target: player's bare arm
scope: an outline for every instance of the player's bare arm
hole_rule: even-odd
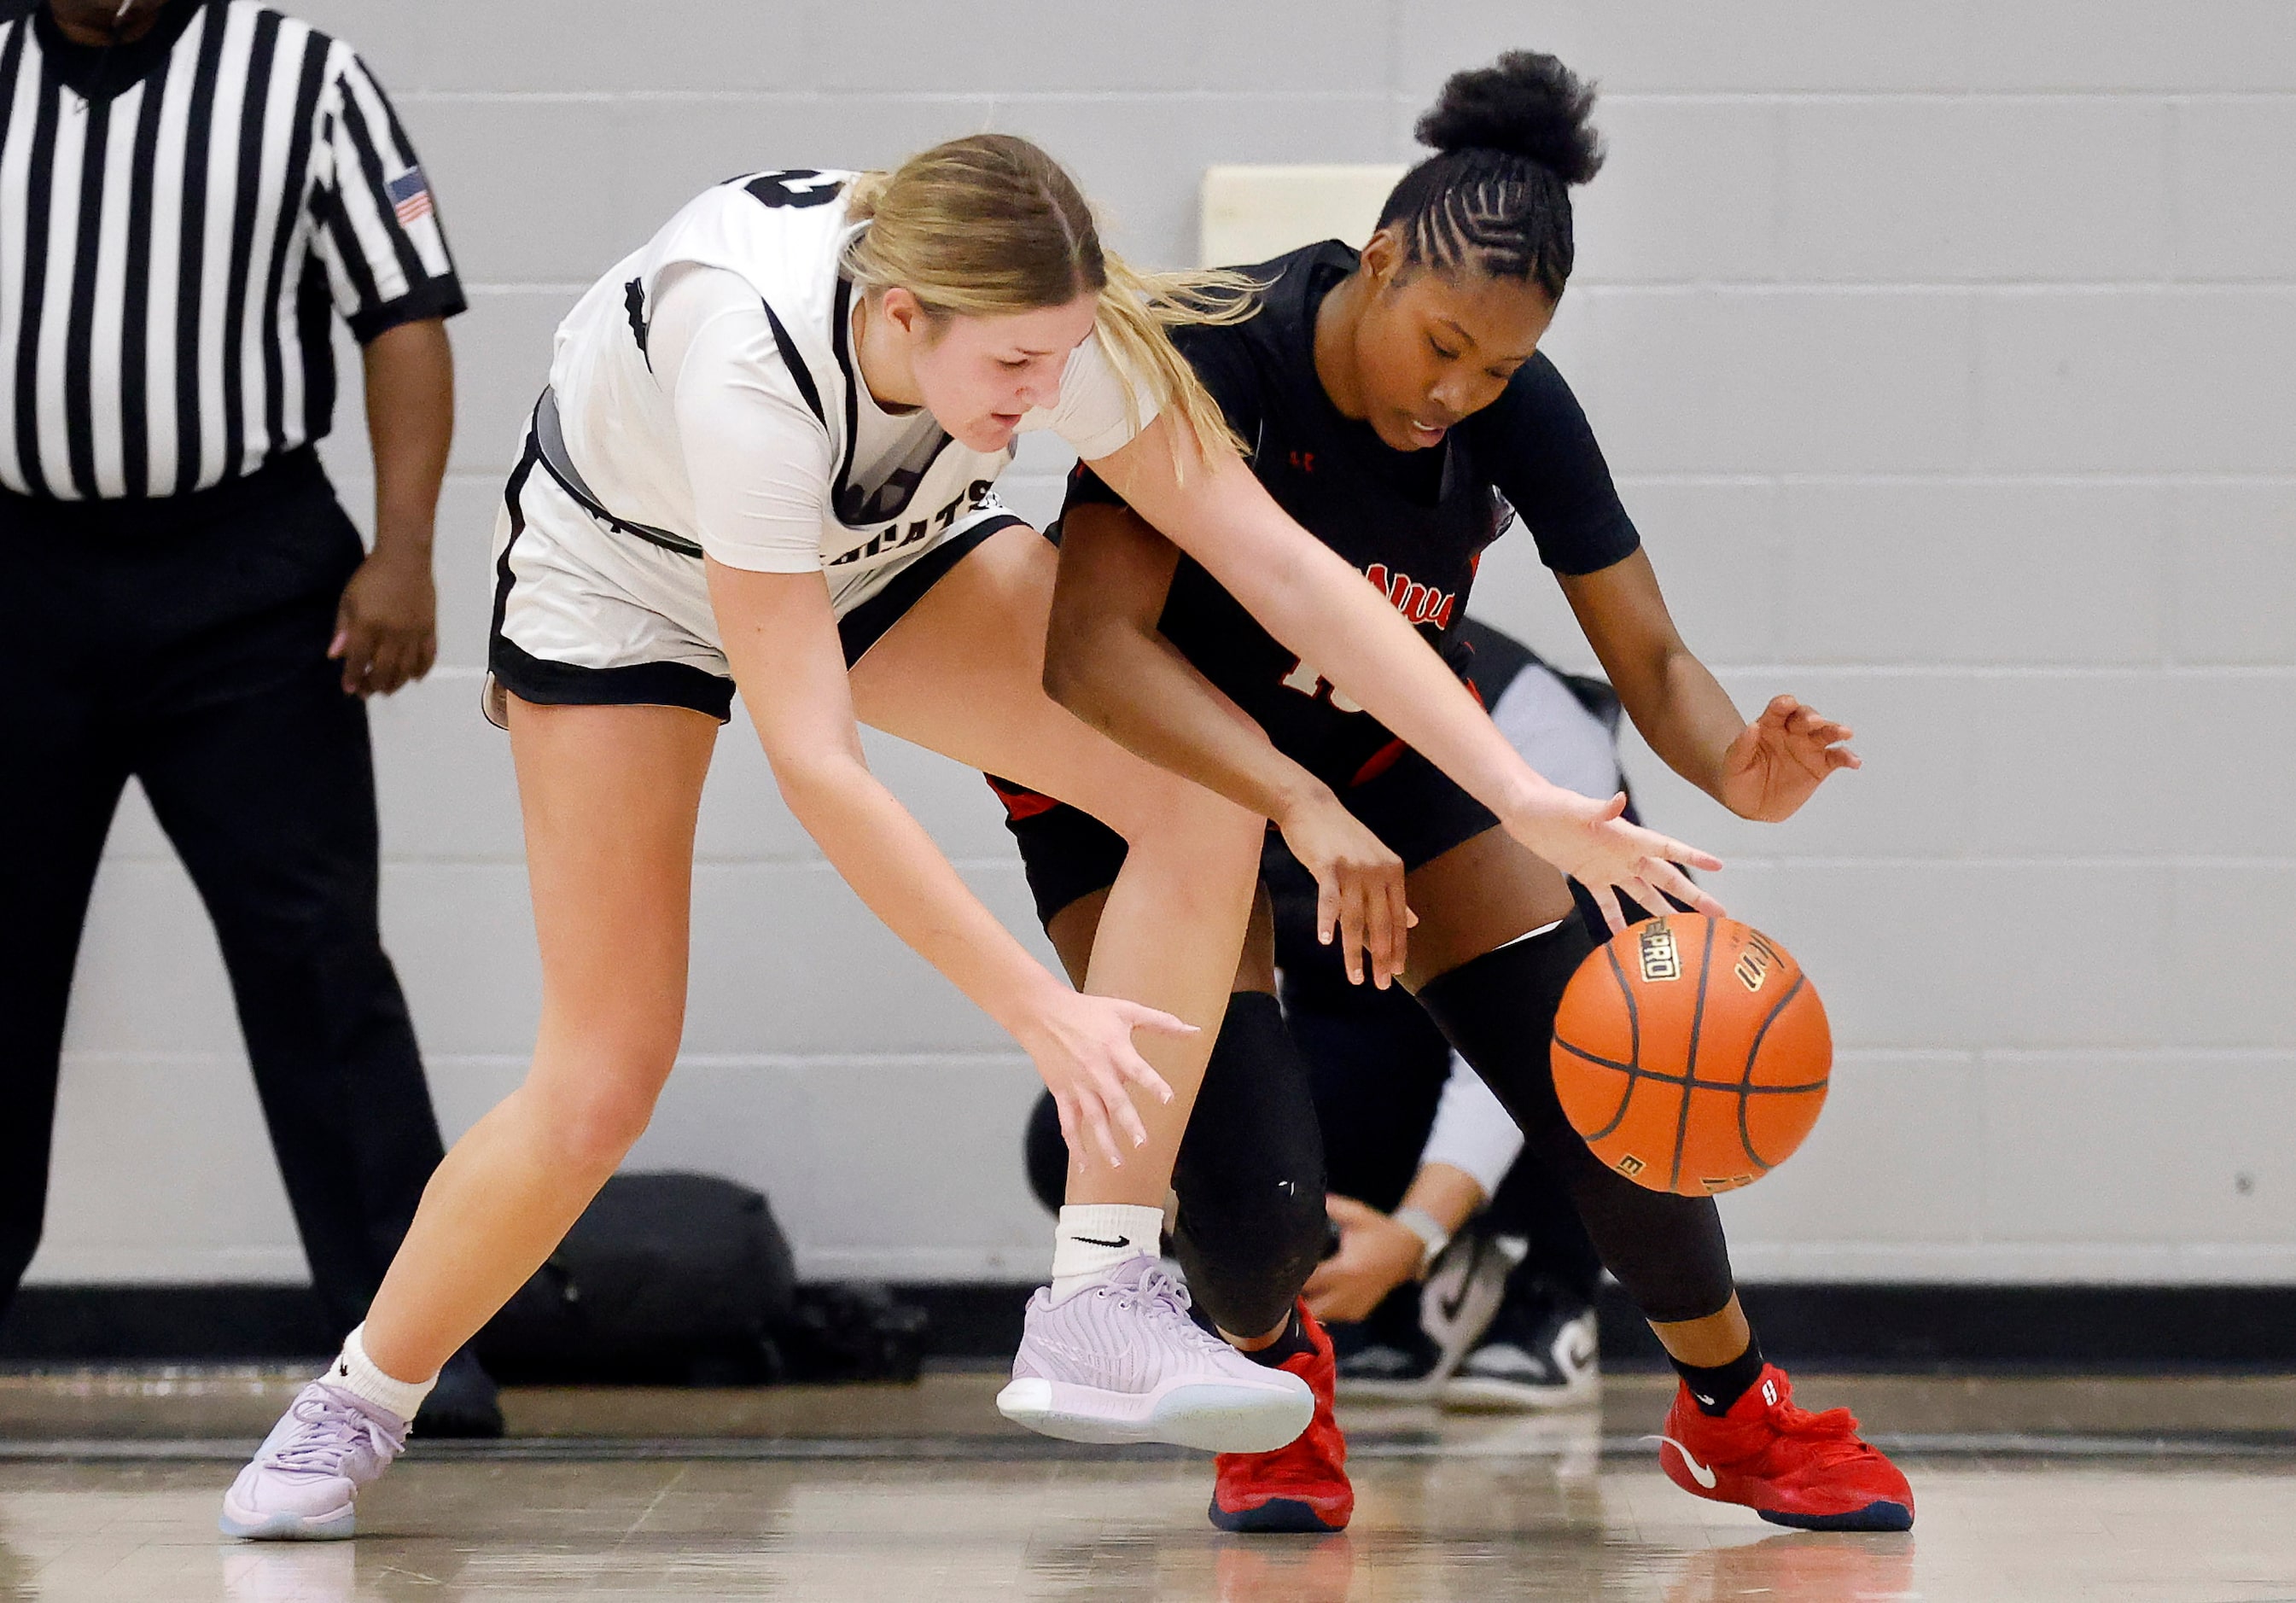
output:
[[[1628,714],[1655,752],[1676,771],[1742,818],[1776,822],[1792,815],[1833,772],[1862,765],[1847,744],[1854,732],[1786,695],[1775,697],[1759,719],[1748,723],[1709,669],[1685,645],[1669,612],[1648,554],[1641,549],[1594,573],[1556,576]]]
[[[1079,994],[1043,968],[976,898],[923,829],[867,768],[826,588],[819,575],[754,572],[710,562],[710,595],[736,683],[758,689],[745,698],[784,802],[847,882],[887,925],[1021,1042],[1061,1106],[1063,1117],[1112,1165],[1121,1166],[1123,1149],[1145,1145],[1147,1134],[1124,1087],[1128,1081],[1168,1101],[1173,1093],[1133,1047],[1133,1029],[1189,1033],[1179,1019],[1119,999]]]
[[[1216,448],[1195,457],[1185,484],[1162,420],[1094,465],[1149,522],[1197,560],[1286,647],[1319,666],[1357,702],[1489,808],[1524,846],[1589,888],[1615,929],[1624,927],[1614,892],[1655,906],[1660,891],[1699,910],[1720,914],[1721,905],[1682,874],[1681,866],[1719,869],[1713,855],[1624,821],[1624,794],[1603,803],[1578,796],[1546,781],[1523,762],[1464,686],[1407,621],[1342,558],[1283,515],[1232,451]]]
[[[1350,982],[1384,986],[1403,973],[1407,925],[1403,860],[1343,807],[1331,787],[1278,750],[1262,728],[1167,641],[1158,629],[1179,553],[1134,512],[1115,506],[1085,503],[1063,514],[1063,550],[1047,649],[1047,689],[1123,745],[1274,821],[1318,884],[1318,935],[1326,944],[1337,937]]]

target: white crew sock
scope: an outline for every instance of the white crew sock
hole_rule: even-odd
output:
[[[1159,1254],[1164,1212],[1160,1207],[1126,1204],[1067,1204],[1060,1210],[1052,1272],[1051,1295],[1056,1303],[1134,1256]]]
[[[323,1377],[328,1383],[393,1414],[403,1422],[411,1421],[437,1382],[436,1375],[422,1382],[406,1382],[393,1377],[379,1369],[366,1354],[361,1340],[363,1325],[348,1335],[341,1352]]]

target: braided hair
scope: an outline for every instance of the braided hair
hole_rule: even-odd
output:
[[[1456,73],[1446,84],[1437,103],[1415,125],[1417,138],[1439,152],[1408,171],[1388,197],[1378,226],[1398,228],[1407,265],[1535,281],[1551,299],[1559,299],[1573,267],[1574,250],[1570,187],[1589,181],[1603,164],[1603,143],[1588,123],[1596,91],[1552,55],[1518,50],[1503,54],[1493,66]]]

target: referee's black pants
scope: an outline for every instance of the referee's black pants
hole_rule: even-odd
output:
[[[124,784],[134,776],[194,882],[216,928],[271,1139],[318,1292],[334,1325],[346,1329],[362,1318],[443,1151],[406,1007],[379,936],[377,813],[366,717],[325,656],[342,588],[362,558],[360,541],[308,450],[238,482],[178,501],[76,507],[0,495],[0,1312],[4,1312],[40,1238],[67,998],[93,880]]]

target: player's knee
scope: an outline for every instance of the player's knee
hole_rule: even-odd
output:
[[[609,1174],[617,1169],[650,1123],[657,1096],[651,1087],[625,1082],[596,1086],[548,1099],[545,1137],[551,1158],[570,1171]]]
[[[1309,1178],[1275,1180],[1229,1200],[1229,1205],[1185,1207],[1176,1243],[1192,1290],[1207,1312],[1223,1329],[1242,1336],[1257,1336],[1280,1323],[1322,1256],[1329,1237],[1322,1186]]]
[[[1256,875],[1266,831],[1265,819],[1199,785],[1169,775],[1160,775],[1106,822],[1127,840],[1128,868],[1180,878],[1229,878]]]
[[[537,1134],[550,1162],[577,1172],[612,1173],[647,1127],[675,1056],[675,1035],[666,1041],[645,1039],[616,1041],[611,1036],[590,1040],[577,1051],[554,1051],[546,1042],[538,1051],[536,1069],[522,1089],[539,1127]]]

